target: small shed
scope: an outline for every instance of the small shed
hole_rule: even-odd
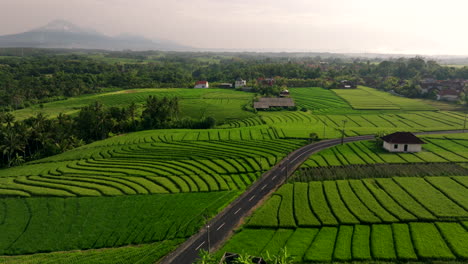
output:
[[[209,84],[208,81],[197,81],[195,84],[194,88],[209,88]]]
[[[383,141],[383,148],[390,152],[420,152],[422,149],[422,145],[426,143],[420,139],[410,132],[397,132],[381,137]]]
[[[268,109],[272,107],[286,108],[295,106],[295,104],[292,98],[260,98],[258,102],[254,102],[254,108],[257,109]]]

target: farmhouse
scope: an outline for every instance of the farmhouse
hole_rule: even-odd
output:
[[[195,84],[194,88],[209,88],[209,84],[208,81],[197,81]]]
[[[427,144],[413,134],[409,132],[395,132],[395,133],[381,137],[383,141],[383,148],[390,152],[420,152],[422,149],[422,144]]]
[[[244,87],[247,85],[246,80],[243,80],[243,79],[239,77],[239,78],[236,79],[235,84],[235,88],[238,88],[236,89]]]
[[[284,108],[292,107],[296,106],[292,98],[260,98],[258,102],[254,102],[254,108],[257,109],[268,109],[273,107]]]

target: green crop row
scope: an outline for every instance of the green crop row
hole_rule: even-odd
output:
[[[402,177],[354,180],[344,180],[287,184],[283,185],[266,204],[255,213],[247,225],[254,227],[273,227],[282,228],[326,226],[332,226],[340,224],[371,224],[419,221],[461,220],[468,219],[468,211],[464,208],[468,206],[466,195],[468,188],[458,182],[468,178],[461,176],[456,177],[428,177],[424,178],[410,177]],[[269,223],[263,226],[262,222]]]
[[[448,139],[425,139],[427,144],[423,145],[423,151],[415,153],[391,153],[384,150],[382,146],[377,146],[375,141],[355,142],[337,146],[321,151],[315,155],[311,156],[310,159],[301,167],[313,167],[336,166],[367,164],[390,163],[423,163],[446,162],[468,162],[468,157],[467,146],[460,141]]]
[[[213,215],[236,196],[236,192],[213,192],[211,193],[193,193],[166,195],[162,194],[156,195],[123,196],[109,197],[51,198],[5,198],[0,200],[0,255],[14,255],[67,250],[115,247],[134,244],[140,244],[188,237],[195,233],[203,225],[205,218]]]
[[[466,242],[468,238],[468,231],[458,222],[437,222],[435,223],[426,223],[355,225],[342,225],[337,227],[283,229],[251,229],[247,228],[237,233],[219,252],[244,252],[254,256],[265,256],[269,253],[278,253],[282,247],[287,249],[296,262],[362,261],[370,261],[374,260],[389,261],[445,260],[467,260],[468,246]]]

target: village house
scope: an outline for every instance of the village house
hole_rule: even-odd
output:
[[[194,88],[209,88],[209,84],[208,81],[197,81],[195,84]]]
[[[239,78],[236,79],[235,84],[235,88],[238,89],[246,86],[247,84],[246,80],[243,80],[243,79],[239,77]]]
[[[287,108],[296,106],[292,98],[260,98],[258,102],[254,102],[254,108],[258,110],[265,110],[271,108]]]
[[[413,134],[409,132],[395,132],[395,133],[381,137],[383,141],[383,148],[390,152],[420,152],[422,149],[422,145],[426,143],[417,137]]]

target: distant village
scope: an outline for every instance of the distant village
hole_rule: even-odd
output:
[[[465,94],[468,89],[468,80],[459,79],[451,80],[438,80],[430,78],[425,78],[420,83],[421,91],[422,95],[431,95],[430,98],[443,101],[454,102],[459,101],[461,96]],[[289,97],[290,93],[286,87],[282,87],[279,92],[268,97],[257,98],[254,103],[253,107],[257,110],[286,109],[290,109],[296,107],[293,99]],[[255,88],[247,85],[247,81],[239,77],[235,81],[234,83],[217,83],[214,87],[219,88],[235,89],[248,92],[256,91]],[[358,84],[356,81],[346,80],[340,80],[334,84],[334,89],[356,89]],[[274,78],[258,78],[255,82],[255,87],[273,87],[276,83]],[[209,81],[196,81],[194,88],[199,89],[209,88]]]

